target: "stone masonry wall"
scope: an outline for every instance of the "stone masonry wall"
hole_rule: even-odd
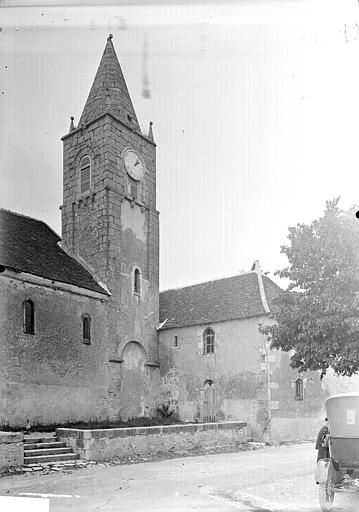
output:
[[[62,209],[62,232],[64,246],[85,260],[99,280],[105,283],[111,294],[106,310],[106,321],[108,330],[107,347],[110,361],[117,361],[121,364],[123,352],[128,353],[129,343],[143,347],[145,363],[158,363],[158,337],[156,328],[159,316],[158,296],[159,288],[159,225],[156,207],[156,174],[155,145],[145,137],[111,115],[106,114],[94,121],[75,130],[64,137],[64,199]],[[111,418],[115,413],[114,404],[121,409],[121,417],[125,419],[134,413],[133,404],[123,391],[132,382],[137,381],[136,397],[140,392],[137,412],[153,410],[155,406],[155,397],[146,392],[146,398],[142,391],[146,375],[131,375],[121,367],[111,363],[109,369]],[[125,148],[131,148],[141,155],[147,169],[139,184],[138,198],[129,197],[128,178],[122,156]],[[80,194],[79,169],[81,158],[88,154],[91,159],[91,190],[84,194]],[[134,294],[134,275],[136,268],[141,272],[141,294]]]
[[[174,383],[174,389],[178,385],[178,406],[181,419],[188,421],[195,419],[200,412],[203,401],[203,390],[205,381],[212,380],[216,390],[216,397],[217,419],[236,420],[242,420],[251,423],[256,421],[257,408],[256,403],[258,391],[262,385],[262,381],[259,377],[260,351],[264,343],[263,338],[258,331],[258,318],[244,320],[203,325],[161,330],[159,334],[161,361],[161,371],[162,381],[167,382],[170,374]],[[215,332],[215,353],[203,355],[203,333],[206,327],[211,327]],[[174,335],[178,335],[178,347],[174,347],[173,341]]]
[[[80,255],[94,270],[96,275],[111,288],[118,286],[117,278],[120,272],[130,272],[125,262],[128,251],[134,249],[137,242],[135,237],[130,245],[123,238],[125,231],[122,220],[122,201],[130,201],[132,207],[137,203],[141,208],[141,212],[148,218],[144,241],[145,245],[142,249],[147,261],[142,270],[154,283],[158,282],[158,227],[153,215],[158,216],[156,209],[156,191],[155,146],[146,138],[122,124],[109,115],[105,115],[87,126],[77,129],[64,138],[64,190],[62,212],[62,234],[63,242],[68,249]],[[139,185],[139,196],[134,202],[129,195],[127,183],[128,179],[122,156],[124,149],[131,147],[140,154],[146,166],[146,171]],[[88,154],[91,159],[91,191],[80,194],[80,166],[81,158]]]
[[[31,424],[46,424],[94,418],[105,419],[108,414],[107,392],[108,386],[105,362],[107,362],[105,310],[106,304],[101,300],[55,289],[47,288],[10,278],[1,273],[0,284],[2,291],[0,305],[1,330],[0,355],[0,424],[24,427],[28,418]],[[31,298],[35,307],[35,334],[24,334],[23,329],[23,301]],[[91,316],[91,345],[82,343],[82,317],[85,313]]]
[[[24,463],[24,455],[23,434],[21,433],[6,432],[0,431],[0,469],[9,467],[13,467],[22,466]]]
[[[297,418],[316,417],[323,406],[326,397],[322,388],[320,380],[319,372],[310,372],[300,373],[294,370],[290,366],[290,355],[276,350],[276,363],[273,367],[271,377],[271,381],[277,383],[276,387],[271,390],[271,397],[272,403],[276,406],[272,410],[272,415],[275,419],[277,417],[286,418]],[[295,382],[298,377],[303,381],[303,399],[299,400],[295,398]]]
[[[255,317],[249,319],[229,321],[203,325],[161,330],[159,334],[160,344],[162,386],[166,388],[169,399],[175,401],[181,420],[190,421],[199,417],[203,406],[205,382],[211,380],[215,389],[215,406],[217,419],[248,421],[249,425],[259,423],[264,428],[268,420],[268,405],[273,417],[316,417],[322,406],[322,393],[318,374],[314,372],[300,375],[289,367],[290,356],[279,351],[268,351],[265,338],[258,330],[259,323],[266,321],[266,317]],[[210,326],[215,332],[215,354],[203,355],[203,331]],[[294,384],[299,375],[303,379],[304,389],[303,400],[296,400]],[[174,336],[177,336],[178,346],[174,346]]]
[[[57,429],[57,435],[60,440],[65,442],[82,458],[88,460],[108,460],[135,452],[141,455],[152,455],[160,452],[175,451],[185,452],[197,447],[217,447],[222,445],[235,446],[246,441],[246,422],[228,422],[226,423],[211,423],[178,425],[120,429],[92,430]]]

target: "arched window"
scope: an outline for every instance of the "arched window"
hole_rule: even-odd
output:
[[[303,400],[303,381],[301,378],[297,378],[295,382],[295,399],[298,400]]]
[[[24,333],[29,334],[34,334],[35,330],[34,304],[31,300],[26,300],[23,304],[24,323],[23,327]]]
[[[141,291],[141,274],[139,269],[137,268],[135,268],[134,273],[134,294],[139,295],[140,295]]]
[[[84,315],[82,318],[83,338],[83,343],[91,344],[91,317],[88,315]]]
[[[91,186],[91,162],[90,157],[86,155],[81,159],[80,166],[80,192],[81,194],[86,192],[90,190]]]
[[[203,354],[209,354],[214,353],[214,344],[215,334],[213,329],[209,328],[208,328],[204,331],[203,338]]]
[[[179,336],[175,335],[173,337],[173,345],[174,347],[178,347],[178,337]]]

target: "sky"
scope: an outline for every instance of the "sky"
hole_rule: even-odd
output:
[[[254,260],[258,259],[264,271],[272,272],[288,264],[279,247],[287,242],[288,227],[300,222],[308,223],[322,214],[326,201],[340,195],[343,208],[359,203],[358,171],[359,67],[359,3],[355,0],[239,0],[232,2],[130,2],[113,5],[92,5],[34,7],[29,0],[21,2],[3,0],[1,9],[0,54],[0,167],[1,171],[0,206],[44,221],[61,235],[62,173],[62,136],[68,132],[71,115],[79,119],[103,52],[108,34],[113,33],[113,41],[139,121],[145,134],[151,120],[157,147],[157,207],[160,212],[160,289],[166,289],[234,275],[250,269]]]

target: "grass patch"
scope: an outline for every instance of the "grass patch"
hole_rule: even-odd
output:
[[[52,432],[59,428],[70,428],[90,430],[91,429],[108,429],[119,428],[140,427],[157,426],[178,424],[182,424],[186,423],[172,417],[158,418],[157,417],[151,418],[142,418],[132,418],[126,421],[117,420],[113,421],[107,420],[99,421],[95,420],[91,420],[87,422],[80,421],[63,423],[54,423],[47,425],[31,425],[31,428],[26,432]],[[7,425],[1,425],[0,430],[3,431],[12,432],[25,431],[24,426],[14,427]]]

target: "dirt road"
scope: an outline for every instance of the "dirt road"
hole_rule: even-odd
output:
[[[305,444],[266,448],[255,451],[182,458],[129,465],[109,466],[98,465],[74,471],[70,474],[29,474],[0,479],[0,499],[1,509],[7,512],[24,509],[11,508],[16,501],[20,504],[21,498],[31,498],[35,510],[35,503],[43,504],[48,499],[50,512],[84,511],[119,512],[123,511],[146,512],[179,512],[186,511],[231,512],[239,510],[250,512],[319,512],[318,488],[313,479],[316,453],[312,444]],[[359,508],[359,495],[336,494],[333,512],[357,512]],[[12,505],[2,506],[1,497],[11,497]]]

